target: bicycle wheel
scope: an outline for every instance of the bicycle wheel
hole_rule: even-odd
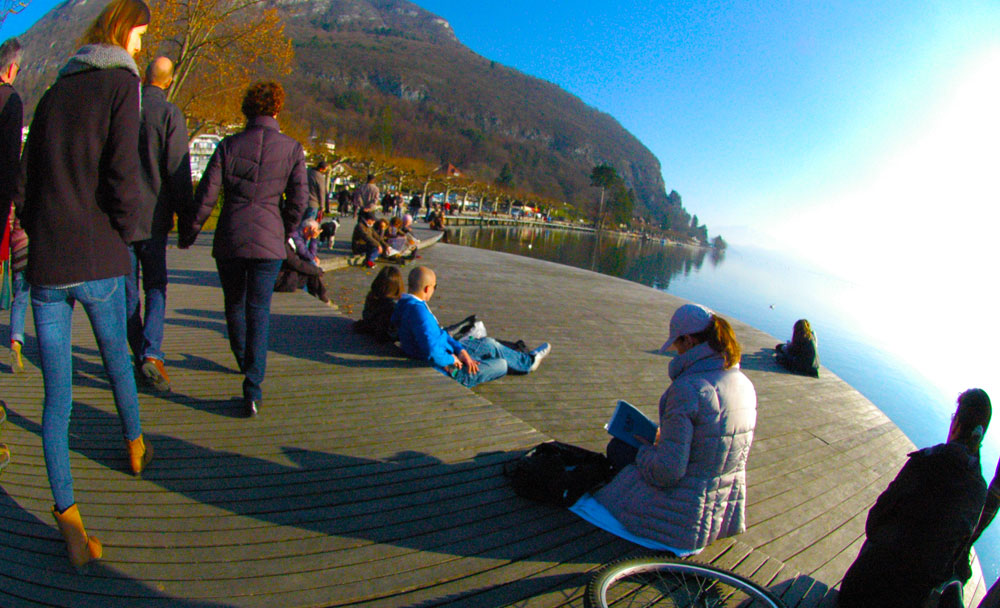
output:
[[[588,583],[585,601],[587,608],[629,608],[634,607],[689,608],[784,608],[783,604],[763,587],[742,577],[716,567],[700,563],[665,557],[650,556],[623,560],[605,566],[596,572]]]

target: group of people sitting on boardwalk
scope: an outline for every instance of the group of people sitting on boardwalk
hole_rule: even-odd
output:
[[[412,217],[408,213],[402,217],[393,217],[389,220],[376,218],[373,210],[364,209],[359,212],[357,221],[352,238],[352,253],[360,257],[360,263],[370,268],[374,267],[377,259],[382,258],[402,263],[416,258],[419,241],[412,234]]]

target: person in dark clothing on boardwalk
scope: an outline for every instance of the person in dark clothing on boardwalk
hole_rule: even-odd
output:
[[[959,396],[957,410],[952,419],[946,443],[910,453],[908,461],[869,511],[865,529],[866,539],[857,557],[842,581],[838,605],[843,608],[910,608],[919,607],[932,589],[951,578],[963,562],[967,564],[970,539],[979,520],[987,494],[987,487],[980,470],[979,447],[992,416],[989,396],[982,389],[969,389]]]
[[[142,94],[141,122],[139,136],[139,157],[141,166],[139,223],[130,248],[132,272],[125,278],[128,338],[136,364],[144,378],[157,390],[166,391],[170,389],[170,380],[164,365],[165,356],[162,350],[167,284],[166,251],[167,234],[174,228],[174,213],[185,219],[192,213],[193,195],[187,129],[184,115],[176,105],[167,101],[165,92],[173,82],[173,62],[165,57],[157,57],[147,66]],[[139,287],[140,277],[145,298],[144,313],[140,298]]]
[[[352,253],[364,256],[363,264],[370,268],[374,267],[376,258],[388,250],[388,246],[374,231],[375,218],[370,212],[362,211],[359,215],[352,237]]]
[[[791,371],[803,375],[818,377],[820,364],[818,354],[816,337],[807,319],[799,319],[793,326],[792,341],[775,345],[776,357],[778,362]]]
[[[404,291],[402,275],[398,267],[394,266],[385,266],[376,276],[366,297],[362,317],[354,325],[354,330],[359,333],[370,334],[379,342],[392,342],[396,339],[397,331],[391,320],[396,303]]]
[[[322,281],[323,269],[319,266],[314,245],[320,231],[318,223],[314,220],[306,220],[295,234],[286,241],[286,257],[282,264],[274,288],[275,292],[294,292],[299,289],[306,287],[308,293],[326,304],[330,305],[325,286]]]
[[[182,248],[189,247],[214,208],[221,188],[223,201],[214,240],[213,250],[223,291],[225,312],[230,346],[240,370],[244,375],[243,390],[244,412],[255,417],[263,403],[262,384],[265,378],[271,297],[282,262],[287,258],[285,243],[299,225],[308,203],[308,189],[304,151],[301,144],[279,131],[277,116],[284,104],[285,92],[278,82],[257,82],[248,89],[242,103],[242,110],[247,119],[245,130],[222,140],[210,160],[195,195],[197,214],[181,233],[179,243]]]
[[[78,301],[87,312],[113,393],[132,473],[138,476],[152,459],[152,447],[143,440],[136,386],[127,342],[124,279],[131,269],[128,246],[137,233],[140,207],[140,167],[138,153],[140,121],[140,78],[134,59],[150,19],[150,10],[142,0],[112,0],[83,35],[83,45],[60,70],[55,82],[43,95],[36,108],[24,152],[26,179],[21,219],[32,245],[27,268],[44,388],[42,439],[46,469],[55,504],[53,514],[65,541],[71,562],[77,569],[102,555],[101,542],[86,533],[74,498],[68,438],[73,399],[72,315]]]
[[[20,169],[21,136],[23,124],[23,103],[13,84],[19,72],[23,48],[17,38],[10,38],[0,45],[0,217],[2,221],[0,228],[6,228],[9,223],[10,235],[10,248],[0,252],[0,260],[10,258],[11,289],[10,340],[10,354],[11,368],[15,373],[24,372],[22,349],[24,341],[23,329],[26,309],[29,296],[29,289],[23,271],[26,264],[27,239],[18,221],[10,216],[18,194]]]

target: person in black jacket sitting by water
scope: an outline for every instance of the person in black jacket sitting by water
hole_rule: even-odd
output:
[[[775,348],[778,362],[791,371],[799,374],[818,377],[819,373],[819,360],[817,348],[817,341],[808,320],[800,319],[794,323],[792,340],[783,344],[777,344]]]
[[[969,389],[959,396],[957,410],[952,419],[947,442],[909,454],[908,461],[869,511],[865,529],[866,539],[857,558],[842,581],[838,605],[842,608],[917,608],[934,588],[967,568],[971,538],[979,520],[987,495],[987,487],[981,473],[979,451],[981,442],[991,418],[991,404],[988,395],[982,389]]]

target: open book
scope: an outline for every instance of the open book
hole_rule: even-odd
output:
[[[637,448],[641,445],[634,435],[646,438],[652,445],[655,439],[658,426],[634,406],[620,399],[612,416],[605,428],[609,434]]]

